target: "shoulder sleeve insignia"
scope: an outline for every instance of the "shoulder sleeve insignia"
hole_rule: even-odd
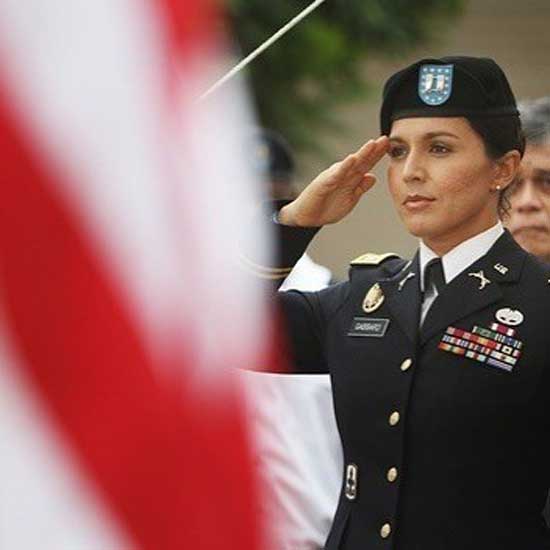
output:
[[[382,254],[366,253],[356,258],[350,262],[350,266],[378,266],[386,260],[390,258],[399,258],[399,255],[395,253],[388,253]]]

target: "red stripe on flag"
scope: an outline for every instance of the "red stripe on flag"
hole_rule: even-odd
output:
[[[16,121],[2,86],[0,101],[0,156],[2,167],[0,190],[0,274],[1,298],[11,336],[26,374],[55,423],[108,506],[140,548],[148,550],[194,548],[209,549],[220,548],[257,549],[259,536],[253,513],[254,491],[240,410],[235,404],[221,403],[218,409],[205,411],[201,396],[193,396],[188,389],[179,387],[180,394],[151,375],[161,369],[149,358],[127,309],[85,238],[77,215],[55,192],[58,187],[27,141]],[[190,368],[179,358],[173,358],[179,369]]]
[[[159,9],[164,13],[166,34],[172,50],[180,55],[188,55],[191,51],[208,43],[212,43],[216,34],[219,39],[219,35],[223,22],[221,13],[217,8],[217,2],[209,0],[190,0],[183,2],[179,0],[162,0],[158,3],[156,0],[151,3],[154,9]]]

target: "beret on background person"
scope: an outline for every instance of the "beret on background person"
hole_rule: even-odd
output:
[[[253,168],[263,181],[267,182],[273,186],[279,186],[280,190],[292,196],[286,197],[271,196],[273,199],[286,198],[293,198],[296,194],[293,185],[296,167],[293,153],[287,141],[278,133],[272,130],[264,128],[258,128],[252,132],[252,136],[248,143],[250,148],[247,153],[251,158]]]

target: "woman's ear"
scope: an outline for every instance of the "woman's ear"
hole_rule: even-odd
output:
[[[521,154],[516,150],[511,150],[495,162],[495,171],[493,181],[493,186],[494,190],[503,190],[513,182],[518,172],[521,160]]]

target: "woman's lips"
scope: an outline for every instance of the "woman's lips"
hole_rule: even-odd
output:
[[[412,211],[418,211],[426,208],[430,206],[435,200],[435,199],[428,197],[420,195],[410,195],[405,199],[404,204],[405,208]]]

